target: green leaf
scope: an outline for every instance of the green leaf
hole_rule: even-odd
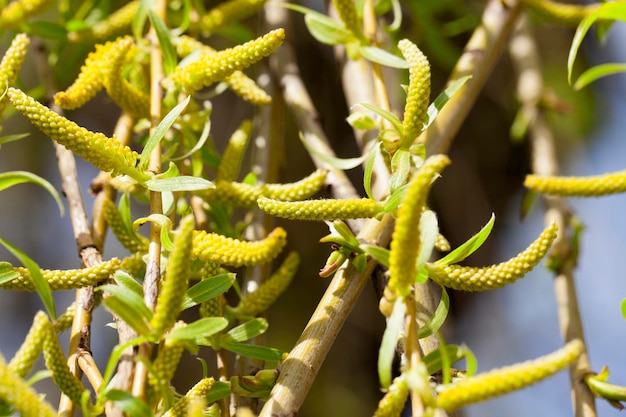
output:
[[[164,70],[166,76],[171,74],[175,70],[177,63],[177,58],[175,49],[171,41],[168,29],[163,20],[155,13],[153,9],[148,9],[148,16],[152,25],[155,30],[163,57]]]
[[[581,21],[576,30],[569,53],[567,63],[567,69],[568,83],[571,85],[573,66],[581,44],[586,34],[592,25],[599,19],[614,20],[619,20],[626,21],[626,3],[620,2],[610,2],[603,4],[592,14]]]
[[[131,340],[123,344],[116,346],[112,351],[106,366],[105,372],[103,376],[103,381],[102,386],[104,387],[108,386],[109,382],[111,379],[117,367],[120,358],[126,349],[130,347],[137,346],[148,341],[147,337],[143,336]]]
[[[210,130],[211,126],[210,118],[207,118],[205,123],[200,137],[194,147],[186,153],[180,157],[172,158],[174,161],[178,160],[182,160],[188,158],[203,147],[209,137]]]
[[[166,338],[172,340],[194,340],[203,339],[224,330],[228,325],[228,321],[221,317],[207,317],[195,321],[182,327],[177,327],[175,328],[167,334]]]
[[[371,117],[369,112],[361,111],[357,111],[350,114],[346,119],[346,120],[353,128],[361,130],[370,130],[376,128],[377,125],[375,120]]]
[[[162,245],[168,250],[172,250],[173,244],[170,237],[170,233],[173,227],[172,223],[170,218],[162,214],[151,214],[150,216],[144,217],[138,219],[133,222],[133,227],[135,230],[147,222],[151,222],[156,224],[160,227],[161,231],[160,236]]]
[[[356,41],[357,39],[343,24],[326,16],[308,13],[305,16],[305,25],[313,37],[320,42],[329,45],[346,44]]]
[[[347,170],[352,169],[362,164],[366,157],[364,154],[362,157],[354,158],[339,158],[325,154],[314,147],[307,143],[304,137],[300,131],[300,138],[302,143],[311,155],[333,167],[342,170]]]
[[[369,152],[368,155],[364,171],[363,181],[364,187],[366,194],[370,199],[374,199],[371,192],[371,182],[374,166],[375,161],[377,155],[380,150],[381,142],[376,141],[376,143]]]
[[[359,247],[366,253],[377,261],[377,262],[386,267],[389,267],[389,250],[385,248],[379,246],[368,244],[363,244]]]
[[[382,65],[395,68],[404,69],[409,68],[408,62],[404,59],[400,57],[382,49],[374,46],[369,46],[359,45],[359,51],[362,56],[368,60]]]
[[[575,83],[573,87],[574,89],[579,90],[583,88],[592,82],[600,78],[622,72],[626,72],[626,64],[616,63],[605,64],[596,66],[589,69],[579,76]]]
[[[42,275],[40,267],[34,261],[18,248],[9,242],[1,238],[0,239],[0,244],[3,246],[27,268],[31,276],[33,284],[49,315],[52,319],[56,319],[55,305],[51,290],[49,285]]]
[[[222,347],[225,349],[240,355],[251,358],[269,361],[279,361],[282,357],[284,351],[270,347],[253,345],[244,343],[236,343],[232,342]]]
[[[0,262],[0,285],[10,281],[16,278],[20,277],[20,273],[15,270],[12,264],[8,262]]]
[[[152,332],[149,324],[152,318],[152,313],[146,305],[142,297],[128,288],[110,284],[100,286],[95,289],[99,291],[105,291],[110,294],[104,297],[104,303],[107,308],[130,326],[141,336],[148,336]]]
[[[385,110],[379,107],[362,101],[359,105],[367,109],[372,111],[391,123],[401,137],[403,133],[402,123],[398,117],[392,113]]]
[[[392,174],[390,180],[390,192],[392,193],[399,188],[406,184],[410,172],[411,164],[411,155],[408,149],[400,148],[394,154],[391,160],[391,168]]]
[[[263,333],[267,330],[268,326],[267,320],[263,318],[255,318],[244,323],[232,329],[222,336],[222,345],[225,346],[234,342],[243,342],[251,339]]]
[[[431,375],[441,371],[443,367],[443,363],[442,354],[446,356],[451,364],[463,359],[463,350],[459,346],[455,345],[446,345],[444,350],[440,348],[432,352],[425,356],[423,360],[427,367],[427,372]]]
[[[29,133],[25,133],[23,134],[18,134],[8,135],[0,137],[0,145],[14,141],[16,141],[24,138],[29,136],[31,134]]]
[[[232,273],[224,273],[202,280],[187,290],[182,306],[182,310],[192,307],[222,294],[228,290],[233,284],[236,278],[236,274]]]
[[[188,96],[187,98],[173,108],[163,119],[159,124],[147,142],[142,152],[138,168],[140,171],[144,171],[148,165],[150,155],[155,148],[179,116],[189,103],[191,96]]]
[[[476,234],[463,244],[443,258],[437,261],[436,264],[441,265],[448,265],[460,262],[472,254],[482,245],[489,235],[495,221],[495,217],[493,213],[488,223]]]
[[[624,299],[623,299],[620,306],[621,308],[622,315],[626,320],[626,298]]]
[[[205,397],[207,404],[217,401],[231,394],[230,383],[221,381],[216,381],[209,392],[207,393]]]
[[[538,199],[539,193],[532,190],[526,189],[523,194],[521,202],[520,215],[521,219],[525,219],[528,215]]]
[[[390,212],[396,209],[403,200],[410,184],[406,184],[401,187],[397,189],[385,200],[383,208],[384,212]]]
[[[129,274],[125,271],[119,270],[114,273],[113,278],[118,285],[128,289],[135,293],[139,296],[143,298],[143,289],[142,285],[138,282]]]
[[[150,409],[143,400],[126,391],[117,389],[108,389],[103,392],[103,397],[111,401],[127,415],[135,417],[152,417],[153,415]]]
[[[441,110],[450,99],[471,77],[470,75],[459,78],[456,80],[443,91],[429,106],[427,111],[428,117],[428,121],[425,125],[424,130],[430,126],[434,121]]]
[[[56,23],[44,21],[33,21],[27,23],[23,28],[24,31],[30,35],[46,39],[57,41],[65,41],[67,38],[67,31],[65,27]]]
[[[395,301],[392,313],[387,322],[387,325],[382,340],[378,360],[378,371],[381,387],[385,389],[391,385],[392,373],[392,364],[399,337],[405,317],[406,309],[406,305],[405,301],[402,297],[398,297]]]
[[[172,192],[181,191],[194,191],[215,188],[215,185],[210,181],[200,177],[186,176],[178,176],[180,177],[151,179],[144,182],[143,185],[147,188],[152,191],[164,192],[168,191]]]
[[[148,18],[148,13],[151,8],[152,2],[151,0],[141,0],[139,7],[131,25],[133,35],[136,40],[139,40],[143,38],[144,27],[146,22]]]
[[[56,201],[62,216],[64,215],[64,206],[59,194],[52,184],[43,178],[27,171],[11,171],[0,174],[0,191],[17,184],[29,182],[40,186],[48,191]]]
[[[443,324],[448,315],[450,302],[449,297],[444,287],[441,287],[442,289],[441,299],[439,304],[429,321],[422,326],[418,331],[418,336],[420,339],[429,336],[438,330]]]
[[[417,282],[426,282],[427,278],[427,274],[419,274],[419,272],[425,270],[425,266],[432,254],[439,230],[436,214],[429,210],[425,210],[420,217],[420,244],[419,251],[417,256],[416,263],[418,273]]]

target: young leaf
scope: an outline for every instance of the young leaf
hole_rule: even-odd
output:
[[[23,252],[11,243],[1,238],[0,239],[0,244],[3,246],[27,268],[30,274],[37,292],[50,316],[53,320],[56,319],[55,304],[49,284],[44,278],[39,267],[36,262],[35,262]]]
[[[309,31],[314,38],[320,42],[329,45],[346,44],[357,40],[354,36],[343,24],[325,16],[321,17],[320,15],[307,13],[305,16],[305,23]]]
[[[445,105],[450,99],[472,76],[467,75],[456,80],[441,93],[429,106],[427,112],[428,116],[428,120],[424,128],[424,130],[430,126],[434,121],[438,114]]]
[[[626,320],[626,298],[622,300],[621,305],[621,311],[622,315]]]
[[[143,336],[131,340],[123,344],[116,346],[112,351],[107,364],[103,378],[102,386],[104,387],[108,386],[109,382],[111,379],[116,368],[120,358],[126,349],[130,347],[137,346],[148,341],[148,337]]]
[[[361,157],[355,158],[339,158],[328,155],[321,152],[306,142],[304,136],[300,132],[300,138],[302,143],[309,153],[320,160],[335,168],[342,170],[348,170],[356,167],[362,164],[365,159],[365,155]]]
[[[224,273],[203,280],[188,289],[182,307],[183,310],[194,306],[224,293],[233,285],[236,275],[233,273]]]
[[[398,117],[392,113],[385,110],[379,107],[362,101],[359,105],[367,109],[372,111],[391,123],[400,136],[402,136],[403,128],[402,123]]]
[[[418,251],[416,262],[418,274],[417,281],[420,282],[425,282],[427,278],[427,274],[420,274],[424,269],[424,267],[431,256],[434,248],[438,233],[439,233],[437,218],[434,212],[426,209],[422,214],[420,220],[420,242],[419,253]]]
[[[149,0],[141,0],[139,7],[131,25],[132,31],[134,38],[138,40],[142,38],[144,29],[145,23],[148,18],[148,13],[151,7],[152,2]]]
[[[23,134],[17,134],[2,136],[0,138],[0,145],[14,141],[16,141],[24,138],[29,136],[31,134],[29,133],[25,133]],[[0,100],[2,96],[0,93]]]
[[[405,148],[399,148],[394,154],[391,160],[391,165],[392,175],[390,179],[390,192],[392,193],[405,184],[410,173],[411,163],[411,153]]]
[[[231,394],[230,383],[228,382],[216,381],[209,392],[207,393],[205,397],[207,404],[217,401]]]
[[[396,209],[402,201],[403,201],[409,186],[409,184],[406,184],[395,190],[385,201],[383,208],[384,212],[390,212]]]
[[[60,196],[52,184],[43,178],[30,172],[22,171],[9,171],[11,172],[0,173],[0,191],[17,184],[29,182],[41,186],[49,192],[56,201],[62,216],[64,215],[64,206]]]
[[[392,375],[392,364],[398,340],[406,312],[406,305],[403,297],[398,297],[395,301],[392,313],[388,320],[387,325],[382,340],[379,352],[378,365],[378,370],[381,387],[387,388],[391,385]]]
[[[263,318],[255,318],[244,323],[232,329],[222,336],[222,345],[225,346],[234,342],[243,342],[251,339],[263,333],[267,330],[268,326],[267,320]]]
[[[377,155],[380,150],[381,142],[376,142],[369,152],[368,155],[364,171],[363,181],[364,187],[366,194],[370,199],[374,199],[371,192],[371,182],[374,166],[375,161]]]
[[[428,336],[432,334],[437,331],[443,324],[448,314],[450,301],[447,292],[444,287],[441,287],[442,293],[440,302],[433,315],[426,324],[423,325],[418,331],[418,336],[420,339]]]
[[[152,412],[143,400],[126,391],[117,389],[108,389],[103,392],[103,397],[111,401],[128,415],[135,417],[149,417],[153,416]]]
[[[139,296],[143,298],[143,288],[140,283],[139,283],[129,274],[125,271],[119,270],[114,273],[113,278],[118,285],[125,288],[129,289],[135,293]]]
[[[163,119],[158,125],[154,132],[146,144],[142,152],[138,168],[141,171],[145,170],[148,164],[150,157],[150,155],[156,146],[164,136],[182,112],[190,102],[191,96],[188,96],[187,98],[173,108]]]
[[[155,30],[163,56],[163,60],[165,73],[166,76],[171,74],[175,69],[177,64],[176,51],[170,39],[170,35],[167,27],[161,18],[155,13],[153,9],[148,9],[148,16],[152,25]]]
[[[149,324],[152,317],[152,313],[146,305],[142,297],[133,291],[125,287],[121,287],[116,285],[103,285],[96,288],[96,290],[109,292],[109,295],[104,298],[105,306],[135,330],[140,335],[145,336],[150,335],[151,331]]]
[[[173,245],[168,232],[171,232],[173,226],[170,218],[164,215],[160,214],[151,214],[150,216],[144,217],[138,219],[133,222],[133,228],[138,229],[139,227],[147,222],[152,222],[160,226],[161,230],[161,243],[166,249],[171,250]]]
[[[0,262],[0,285],[4,283],[12,280],[20,276],[20,273],[16,271],[12,265],[8,262]]]
[[[270,347],[253,345],[244,343],[237,343],[233,342],[223,346],[223,348],[235,353],[246,357],[268,361],[278,361],[282,358],[283,352],[280,350]]]
[[[395,68],[404,69],[409,68],[409,65],[406,60],[402,58],[384,50],[380,48],[372,46],[367,46],[359,45],[359,51],[362,56],[368,60],[382,65]]]
[[[622,72],[626,72],[626,64],[614,63],[610,63],[608,64],[598,65],[587,70],[582,74],[578,78],[573,86],[575,90],[579,90],[600,78]]]
[[[443,258],[435,262],[440,265],[448,265],[462,261],[474,252],[482,245],[489,235],[495,221],[495,217],[493,213],[488,223],[476,234],[463,244]]]
[[[427,367],[427,371],[431,375],[441,371],[443,367],[443,362],[442,355],[445,355],[447,357],[447,361],[452,364],[462,359],[463,357],[463,351],[459,346],[455,345],[446,345],[444,349],[440,348],[432,352],[425,356],[423,360]]]
[[[149,190],[153,191],[164,192],[168,191],[172,192],[181,191],[191,191],[215,188],[215,185],[210,181],[203,178],[190,176],[178,176],[180,177],[150,179],[143,183]]]
[[[389,267],[389,250],[385,248],[379,246],[367,244],[363,244],[359,247],[366,253],[377,261],[377,262],[386,267]]]
[[[167,339],[174,340],[178,339],[187,340],[195,340],[205,338],[220,332],[228,326],[228,321],[221,317],[209,317],[200,319],[184,326],[175,328],[166,335]]]

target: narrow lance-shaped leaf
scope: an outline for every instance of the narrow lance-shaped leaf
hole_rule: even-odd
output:
[[[29,182],[40,186],[50,193],[57,203],[57,204],[63,217],[65,209],[59,194],[51,183],[39,176],[29,172],[23,171],[9,171],[11,172],[0,173],[0,191],[17,184]]]

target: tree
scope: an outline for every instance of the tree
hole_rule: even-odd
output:
[[[53,143],[82,268],[54,270],[40,268],[35,258],[3,238],[0,242],[23,266],[0,262],[0,287],[37,292],[46,311],[38,312],[21,347],[9,362],[0,356],[0,395],[5,412],[33,416],[73,413],[78,407],[86,415],[232,415],[289,416],[297,414],[340,330],[367,282],[374,281],[380,320],[386,319],[377,360],[378,383],[385,393],[373,414],[397,417],[407,405],[414,415],[445,415],[469,404],[522,388],[569,367],[575,415],[595,415],[594,395],[620,407],[624,389],[607,382],[608,372],[594,373],[588,362],[573,281],[580,228],[561,196],[602,195],[624,191],[624,172],[587,179],[558,177],[555,140],[546,116],[561,103],[545,95],[537,42],[526,12],[534,15],[538,25],[550,22],[578,26],[567,65],[570,80],[580,42],[593,24],[603,36],[614,20],[625,20],[624,2],[572,6],[546,0],[488,1],[478,13],[461,1],[419,2],[332,0],[328,15],[299,5],[261,0],[231,0],[207,7],[199,1],[64,2],[15,0],[2,7],[0,23],[7,45],[0,67],[0,113],[5,127],[25,118]],[[452,251],[439,229],[436,189],[454,158],[450,148],[507,44],[515,70],[504,78],[517,84],[517,114],[510,132],[516,140],[526,139],[531,153],[525,212],[540,193],[547,209],[545,230],[524,251],[507,261],[483,268],[458,265],[485,242],[495,221],[491,219],[478,233]],[[440,330],[450,310],[449,290],[480,291],[496,289],[520,279],[546,257],[555,277],[555,291],[562,304],[564,347],[534,360],[475,375],[475,359],[469,348],[446,343]],[[331,231],[320,239],[332,248],[318,275],[332,278],[296,343],[285,352],[264,342],[262,336],[268,328],[267,311],[294,279],[314,275],[308,258],[313,241],[302,221],[314,221]],[[91,324],[95,308],[111,312],[119,340],[105,364],[96,364],[91,353],[90,336],[103,330]],[[25,379],[42,353],[50,376],[62,394],[58,410],[40,398]],[[337,78],[324,78],[323,63],[307,60],[307,45],[296,43],[303,21],[317,48],[333,49]],[[188,392],[180,396],[170,384],[185,351],[202,360],[202,376],[187,378]],[[48,180],[22,169],[0,173],[0,190],[27,181],[43,186],[65,210],[60,195]],[[120,109],[102,132],[84,128],[75,109],[98,112],[93,102]],[[92,179],[93,210],[89,221],[74,158],[78,156],[100,172]],[[572,85],[579,90],[600,77],[624,70],[622,63],[589,68]],[[281,177],[281,164],[298,166],[306,150],[317,168],[290,182]],[[122,258],[103,256],[107,227],[127,252]],[[76,301],[58,316],[52,292],[75,289]],[[343,136],[350,136],[351,158],[338,157]],[[68,355],[59,343],[59,332],[70,328]],[[25,138],[22,131],[0,137],[0,145]],[[38,74],[35,81],[26,79],[29,55]],[[292,235],[304,251],[284,251]],[[449,78],[431,103],[431,88]],[[362,175],[349,177],[345,171],[362,166]],[[251,142],[254,151],[248,164],[245,154]],[[258,83],[243,72],[256,69]],[[451,366],[465,358],[466,370]],[[302,146],[288,143],[299,134]],[[147,237],[137,230],[147,222]]]

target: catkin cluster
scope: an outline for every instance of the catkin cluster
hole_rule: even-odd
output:
[[[524,186],[534,191],[546,194],[575,197],[602,196],[617,193],[621,193],[626,191],[626,171],[619,171],[619,172],[587,177],[542,177],[534,175],[528,175],[525,180]]]

